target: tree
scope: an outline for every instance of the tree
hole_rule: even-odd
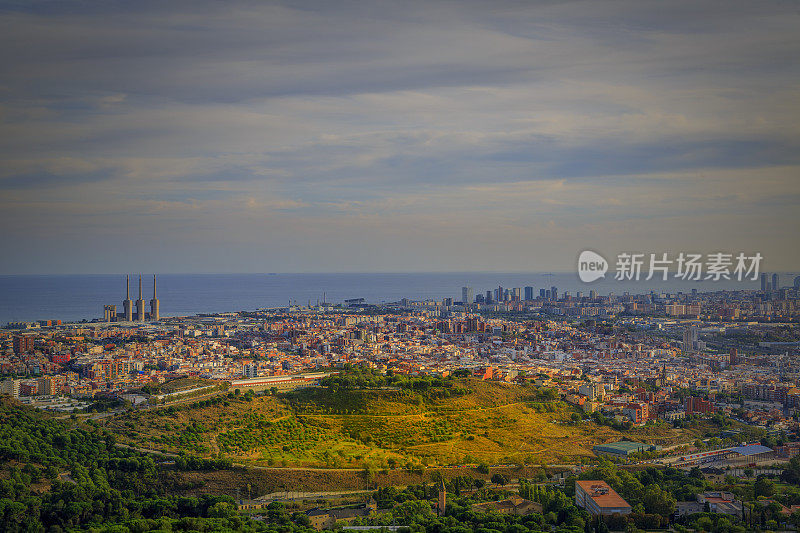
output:
[[[697,522],[697,527],[702,531],[711,531],[713,527],[713,521],[708,516],[704,516],[699,518]]]
[[[434,516],[429,503],[427,500],[408,500],[395,506],[391,513],[395,520],[401,523],[420,522],[427,518]]]
[[[647,513],[658,514],[665,517],[672,515],[675,509],[676,501],[674,497],[668,492],[664,490],[655,482],[645,487],[642,496],[642,502]]]
[[[277,502],[273,502],[268,505],[267,510],[267,515],[268,519],[271,523],[286,524],[289,522],[289,518],[286,512],[284,504]]]
[[[218,502],[208,509],[208,517],[225,518],[235,516],[237,512],[234,506],[227,502]]]
[[[781,479],[786,482],[796,484],[800,484],[800,454],[792,458],[789,462],[786,469],[781,473]]]
[[[796,528],[800,528],[800,511],[795,511],[789,518],[790,523]]]
[[[757,479],[754,485],[754,492],[756,497],[761,496],[767,497],[771,497],[775,491],[774,484],[771,480],[767,478],[762,476]]]
[[[503,486],[507,484],[509,480],[508,479],[505,475],[499,473],[495,473],[491,478],[491,482]]]
[[[310,519],[307,514],[302,512],[297,511],[291,514],[291,518],[292,522],[298,526],[309,528],[311,525]]]

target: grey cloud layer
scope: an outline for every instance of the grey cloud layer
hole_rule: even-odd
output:
[[[588,244],[607,249],[721,246],[764,250],[775,268],[792,269],[800,257],[788,244],[800,219],[790,199],[800,196],[800,73],[797,5],[789,2],[499,2],[1,3],[0,14],[0,222],[8,230],[0,243],[26,251],[22,257],[0,259],[0,272],[54,271],[44,258],[55,253],[69,271],[123,271],[125,249],[148,244],[163,255],[140,266],[183,271],[508,269],[569,269],[577,252]],[[197,246],[228,250],[226,259],[191,260]],[[64,249],[64,240],[105,240],[114,237],[104,254],[88,244]],[[690,226],[707,228],[706,236],[685,229]]]

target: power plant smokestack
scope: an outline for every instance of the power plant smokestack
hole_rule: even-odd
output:
[[[126,298],[123,302],[123,309],[125,320],[129,322],[133,320],[133,313],[132,306],[133,308],[133,303],[130,298],[129,283],[129,275],[126,275]]]
[[[157,287],[156,276],[154,273],[153,280],[153,297],[150,302],[151,311],[150,316],[151,321],[160,321],[160,303],[157,297]]]
[[[145,303],[142,297],[142,279],[140,273],[139,278],[139,296],[136,302],[136,320],[142,323],[145,319]]]

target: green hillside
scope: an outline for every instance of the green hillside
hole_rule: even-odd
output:
[[[227,496],[202,496],[198,498],[180,498],[174,495],[173,485],[168,481],[180,475],[179,469],[202,469],[214,473],[231,466],[223,461],[210,461],[192,458],[175,465],[163,466],[152,457],[115,445],[113,437],[95,429],[87,430],[76,426],[73,421],[58,419],[0,396],[0,531],[15,532],[110,531],[135,531],[164,530],[179,519],[192,520],[205,530],[240,530],[243,520],[236,514],[233,499]],[[127,522],[131,527],[116,528],[113,524]]]
[[[131,412],[108,421],[106,427],[124,441],[144,448],[175,452],[184,451],[206,456],[219,456],[258,466],[293,466],[351,468],[413,467],[485,462],[538,464],[574,463],[582,456],[590,456],[592,444],[620,439],[620,434],[607,427],[575,419],[577,411],[570,405],[554,399],[552,392],[529,387],[466,379],[440,380],[429,386],[412,383],[393,383],[391,387],[350,388],[334,381],[326,386],[278,396],[229,395],[184,406]]]

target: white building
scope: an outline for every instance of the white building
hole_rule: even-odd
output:
[[[244,378],[253,378],[258,377],[258,365],[255,363],[250,363],[243,366],[242,374]]]
[[[19,398],[20,394],[20,384],[21,380],[15,379],[8,379],[0,382],[0,394],[5,394],[10,396],[14,398]]]

